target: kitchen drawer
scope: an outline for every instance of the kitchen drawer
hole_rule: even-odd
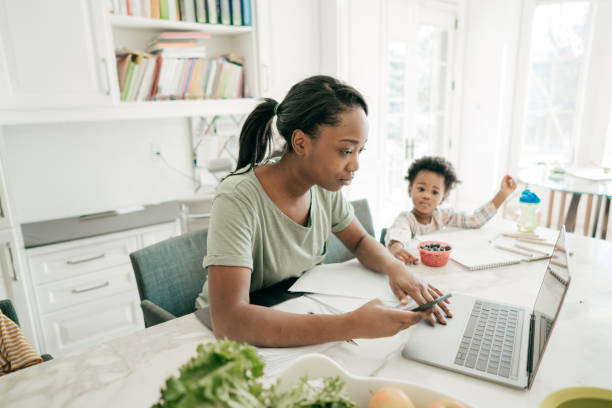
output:
[[[35,286],[37,302],[40,314],[59,310],[63,308],[98,299],[130,290],[137,294],[137,290],[131,265],[126,264],[72,278]]]
[[[140,308],[140,301],[135,291],[130,291],[125,293],[105,298],[97,301],[85,303],[56,312],[41,315],[41,320],[43,343],[43,350],[55,356],[74,352],[144,328],[142,314]]]
[[[34,285],[69,278],[123,264],[129,264],[129,253],[138,249],[138,240],[135,235],[107,241],[89,243],[76,247],[72,247],[42,254],[29,256],[30,271]]]

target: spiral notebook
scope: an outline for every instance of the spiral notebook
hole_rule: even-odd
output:
[[[518,254],[507,253],[494,247],[487,247],[487,248],[479,251],[473,250],[475,251],[454,251],[451,254],[451,259],[460,265],[471,271],[487,269],[518,264],[522,262],[530,261],[533,259],[531,258],[524,257]]]
[[[530,252],[513,247],[515,241],[514,240],[493,235],[489,237],[483,235],[481,231],[477,230],[466,230],[447,234],[437,234],[427,238],[451,243],[453,249],[450,256],[451,260],[471,271],[495,268],[519,264],[523,262],[529,262],[548,259],[549,255],[540,254],[534,249],[535,252]],[[507,248],[502,250],[496,246]],[[517,253],[511,251],[523,252],[524,254]]]

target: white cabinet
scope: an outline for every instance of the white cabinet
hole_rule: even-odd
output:
[[[256,0],[258,28],[258,42],[259,50],[261,94],[266,97],[271,97],[280,102],[289,90],[291,86],[303,79],[321,72],[319,36],[311,34],[320,32],[319,1],[290,0]]]
[[[59,2],[43,0],[3,0],[0,4],[0,109],[76,107],[108,105],[112,103],[111,72],[114,62],[104,25],[104,2],[96,0],[63,0]]]
[[[39,328],[41,349],[53,355],[57,355],[83,348],[144,328],[140,302],[135,279],[128,254],[143,247],[168,238],[177,234],[177,223],[173,222],[112,234],[26,250],[35,302],[35,319]]]
[[[112,16],[106,9],[108,1],[90,0],[63,0],[59,2],[40,0],[8,0],[0,2],[0,126],[27,123],[52,123],[117,119],[204,116],[223,114],[243,114],[251,111],[259,94],[258,56],[255,26],[236,26],[193,23],[127,16]],[[151,41],[159,34],[166,31],[201,31],[211,34],[206,41],[206,51],[209,59],[225,54],[239,55],[244,58],[244,84],[247,97],[238,99],[174,100],[165,101],[121,102],[118,80],[115,50],[122,48],[141,51],[146,51]]]
[[[8,197],[4,180],[1,161],[0,162],[0,230],[5,229],[11,227],[12,222],[9,216],[9,212]]]

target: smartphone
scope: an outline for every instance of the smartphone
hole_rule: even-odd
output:
[[[423,311],[428,309],[432,307],[438,303],[443,301],[451,297],[452,295],[453,294],[449,293],[445,295],[437,298],[430,302],[428,302],[422,305],[415,307],[414,306],[408,309],[403,308],[399,308],[402,310],[415,311]]]

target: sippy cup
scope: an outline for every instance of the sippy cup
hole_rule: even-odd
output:
[[[522,232],[530,232],[534,231],[537,225],[537,212],[539,208],[540,198],[528,189],[525,189],[522,193],[519,200],[520,208],[520,216],[518,222],[518,229]]]

